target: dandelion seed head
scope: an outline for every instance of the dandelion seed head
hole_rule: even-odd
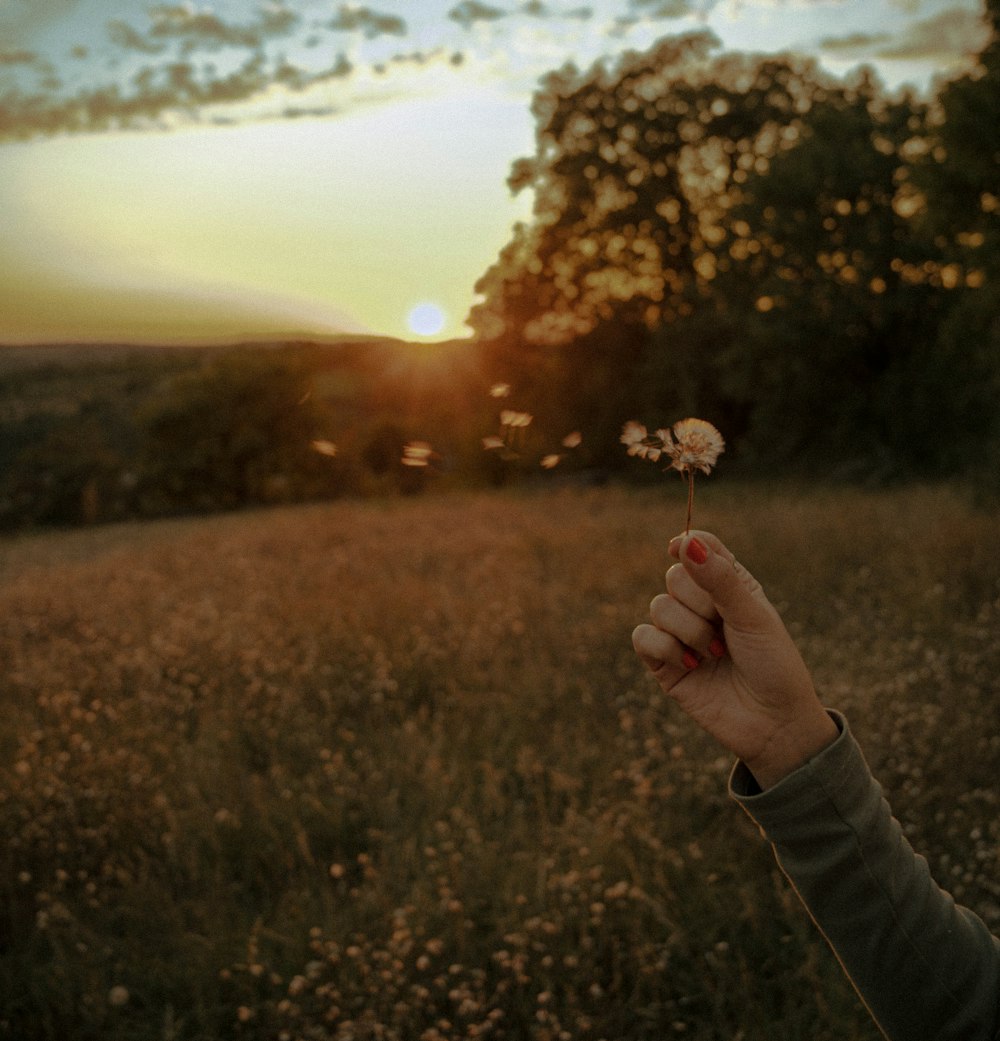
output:
[[[402,465],[414,467],[427,467],[434,452],[432,447],[428,442],[417,441],[407,443],[403,450]]]
[[[679,421],[673,425],[673,434],[677,441],[671,446],[665,446],[665,452],[670,455],[673,461],[670,466],[683,472],[696,468],[708,475],[726,446],[720,433],[712,424],[700,419],[688,418]]]
[[[624,426],[620,440],[622,444],[627,445],[628,455],[644,458],[646,454],[646,447],[644,443],[647,437],[647,430],[645,426],[635,421],[630,420]]]
[[[525,428],[532,422],[533,416],[529,413],[510,410],[503,410],[500,415],[501,426],[515,428]]]
[[[121,1007],[128,1003],[130,996],[128,989],[124,986],[119,984],[111,987],[108,993],[108,1003],[114,1007]]]

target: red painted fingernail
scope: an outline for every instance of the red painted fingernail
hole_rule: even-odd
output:
[[[682,662],[687,669],[692,670],[696,668],[699,664],[699,660],[695,654],[689,650],[685,650],[682,656]]]
[[[716,658],[722,658],[726,652],[726,648],[722,639],[718,637],[714,637],[709,645],[709,652]]]
[[[697,564],[704,564],[707,560],[708,555],[707,550],[703,543],[695,537],[690,539],[686,549],[686,556],[693,562]]]

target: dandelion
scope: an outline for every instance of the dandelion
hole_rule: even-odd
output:
[[[111,987],[108,993],[108,1001],[111,1006],[116,1007],[121,1007],[127,1004],[130,998],[130,994],[128,990],[125,986],[119,984]]]
[[[401,461],[403,465],[413,467],[429,467],[431,459],[436,455],[430,443],[419,441],[406,443],[403,449],[403,456]]]
[[[628,421],[624,426],[620,441],[627,446],[628,454],[656,462],[663,456],[671,459],[666,469],[676,469],[688,481],[688,499],[685,532],[690,531],[694,489],[694,474],[697,469],[708,475],[725,447],[722,435],[712,424],[700,419],[686,418],[675,423],[671,429],[661,428],[650,435],[645,426],[635,421]]]
[[[529,413],[510,410],[502,410],[500,416],[501,426],[513,429],[528,427],[533,420],[533,416]]]

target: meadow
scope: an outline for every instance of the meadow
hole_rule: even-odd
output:
[[[730,762],[661,696],[632,653],[629,634],[661,587],[668,539],[683,525],[684,486],[669,480],[662,487],[476,492],[318,505],[21,536],[0,541],[0,863],[0,1037],[70,1041],[449,1039],[772,1041],[873,1041],[879,1036],[778,870],[762,837],[725,794]],[[949,486],[870,491],[731,483],[719,475],[700,487],[694,522],[727,539],[783,611],[828,703],[846,711],[909,837],[956,896],[1000,929],[997,690],[1000,676],[1000,520]]]

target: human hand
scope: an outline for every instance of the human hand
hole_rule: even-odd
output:
[[[641,624],[633,631],[633,647],[667,694],[701,727],[746,764],[762,789],[772,786],[836,738],[839,730],[819,702],[809,672],[782,621],[757,582],[714,535],[700,530],[672,540],[669,554],[679,561],[666,572],[667,593],[655,597],[650,606],[651,624]]]

